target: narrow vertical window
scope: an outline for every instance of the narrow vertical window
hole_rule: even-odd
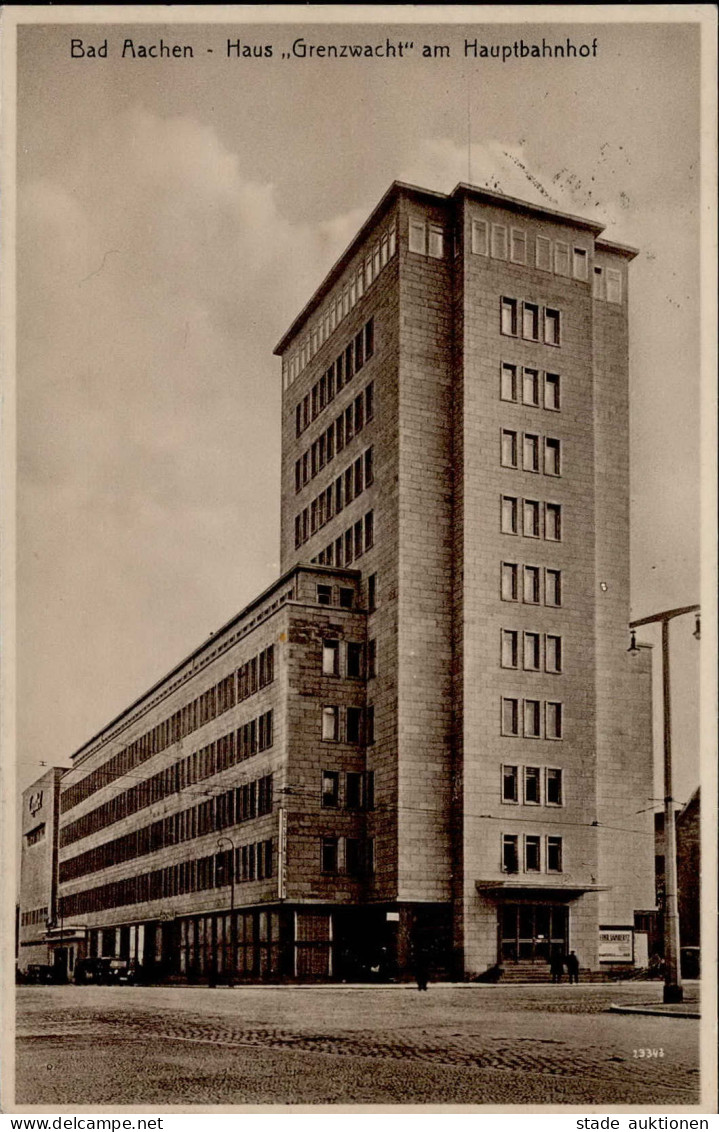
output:
[[[537,407],[539,404],[539,373],[537,369],[525,367],[523,371],[522,400],[524,404]]]
[[[492,224],[491,231],[491,254],[493,258],[507,260],[507,230],[505,226],[497,224]]]
[[[514,803],[518,802],[518,767],[515,765],[504,765],[502,768],[502,801]]]
[[[443,258],[444,254],[444,234],[442,228],[430,223],[428,231],[428,256],[435,258]]]
[[[554,246],[554,271],[556,275],[568,276],[570,272],[569,245],[563,242],[557,241]]]
[[[502,334],[510,336],[517,336],[517,301],[514,299],[503,297],[500,304],[501,315],[500,326]]]
[[[516,365],[508,364],[502,364],[500,375],[500,398],[506,401],[517,402],[517,369]]]
[[[546,730],[545,734],[547,739],[560,740],[563,736],[563,716],[562,703],[549,701],[546,704]]]
[[[409,251],[422,255],[426,254],[426,229],[423,221],[415,220],[409,220]]]
[[[541,706],[538,700],[529,699],[524,701],[524,736],[530,738],[539,738],[541,733]]]
[[[330,771],[323,771],[322,776],[322,808],[337,808],[339,804],[339,773]]]
[[[527,245],[526,234],[524,230],[513,228],[511,229],[510,250],[510,258],[512,262],[524,265],[527,258],[526,253]]]
[[[558,673],[562,671],[562,640],[561,636],[550,634],[545,635],[545,671],[552,673]]]
[[[540,600],[540,568],[533,566],[525,566],[523,574],[523,602],[530,604],[538,604]]]
[[[537,341],[539,337],[539,308],[535,303],[523,303],[522,318],[522,334],[523,338],[528,340]]]
[[[525,471],[535,472],[539,472],[539,436],[534,434],[524,434],[523,439],[523,467]]]
[[[366,552],[374,546],[374,514],[372,510],[364,516],[364,548]]]
[[[621,271],[614,269],[607,269],[606,274],[606,297],[608,302],[613,303],[621,303],[622,299],[622,280]]]
[[[339,640],[324,640],[322,643],[322,674],[326,676],[339,676]]]
[[[525,537],[531,537],[536,538],[540,537],[540,505],[538,501],[525,499],[523,502],[523,533]]]
[[[505,668],[517,668],[518,664],[518,632],[514,630],[502,630],[501,639],[501,666]]]
[[[503,429],[501,433],[501,464],[506,467],[517,468],[517,432],[511,430]]]
[[[555,438],[546,437],[544,443],[544,472],[546,475],[559,476],[561,472],[560,447],[560,440]]]
[[[501,569],[501,598],[505,601],[518,601],[518,564],[503,562]]]
[[[540,872],[540,850],[541,840],[539,836],[533,835],[525,835],[525,871],[530,872]]]
[[[553,541],[561,541],[562,535],[562,522],[561,505],[553,503],[545,503],[545,539]]]
[[[562,850],[562,838],[555,836],[548,836],[546,845],[547,851],[547,871],[559,873],[563,871]]]
[[[544,406],[546,410],[556,411],[560,411],[560,379],[559,374],[545,373],[544,396]]]
[[[508,736],[517,736],[519,733],[519,701],[515,698],[503,697],[502,703],[501,734]]]
[[[539,767],[533,767],[529,766],[524,768],[524,800],[525,804],[540,804],[541,798],[541,771]]]
[[[544,314],[544,339],[546,344],[560,346],[560,313],[557,309],[546,308]]]
[[[518,837],[515,835],[504,835],[502,839],[502,870],[507,873],[515,874],[519,871],[518,850]]]
[[[604,300],[605,298],[605,279],[603,269],[600,267],[595,267],[593,274],[593,299]]]
[[[487,256],[489,251],[488,246],[488,225],[486,221],[478,219],[473,219],[471,223],[471,248],[472,254]]]
[[[545,782],[545,801],[547,805],[561,806],[563,803],[563,793],[562,770],[555,768],[547,768]]]
[[[503,533],[516,534],[518,529],[517,521],[518,519],[518,501],[516,497],[506,496],[501,496],[501,530]]]
[[[373,382],[370,382],[365,389],[365,417],[368,422],[372,420],[374,415],[374,402],[373,393],[374,391]]]
[[[546,569],[545,574],[545,605],[558,607],[562,605],[562,584],[561,571],[552,569]]]
[[[535,632],[524,632],[524,669],[530,671],[538,671],[540,668],[541,655],[540,642],[540,635]]]
[[[588,255],[586,250],[578,247],[573,247],[573,274],[574,278],[583,281],[587,281],[588,277]]]
[[[338,741],[338,709],[335,705],[322,708],[322,739],[326,741]]]
[[[325,837],[321,839],[321,871],[325,874],[336,874],[338,870],[338,837]]]
[[[551,271],[551,242],[547,237],[537,236],[535,242],[535,265],[540,270],[547,271]]]

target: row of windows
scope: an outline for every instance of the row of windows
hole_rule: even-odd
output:
[[[525,537],[540,538],[551,541],[562,541],[562,508],[560,504],[520,498],[503,494],[501,498],[501,529],[503,533],[516,535],[520,533],[519,521],[521,513],[521,532]]]
[[[471,253],[524,265],[528,265],[528,238],[524,229],[492,223],[476,218],[471,222]],[[541,270],[586,282],[588,278],[589,253],[586,248],[557,240],[553,242],[548,238],[537,235],[535,239],[535,249],[534,266]]]
[[[563,871],[563,851],[562,838],[558,836],[525,835],[522,840],[522,861],[523,871],[535,873],[545,871],[551,873],[559,873]],[[520,839],[518,835],[502,835],[502,872],[517,874],[520,870]]]
[[[500,456],[502,466],[515,469],[519,468],[519,454],[521,449],[521,467],[525,471],[555,476],[561,476],[561,442],[558,438],[541,436],[533,433],[523,433],[510,429],[501,429]]]
[[[355,594],[352,588],[340,586],[336,588],[326,584],[317,584],[317,603],[320,605],[330,605],[335,604],[344,609],[353,609]]]
[[[41,923],[45,923],[48,917],[48,907],[44,906],[21,914],[21,926],[23,927],[35,925]]]
[[[236,672],[229,675],[115,755],[100,767],[68,789],[61,797],[61,812],[65,813],[87,797],[133,769],[143,762],[184,738],[208,722],[234,707],[237,702],[274,680],[274,651],[271,645]]]
[[[512,363],[502,363],[500,374],[500,396],[502,400],[516,403],[520,400],[525,405],[533,407],[542,407],[551,411],[560,411],[561,405],[560,374],[541,371],[532,367],[520,367]]]
[[[343,675],[349,678],[364,679],[364,647],[361,643],[349,641],[341,642],[336,639],[325,639],[322,643],[322,675],[339,677]]]
[[[46,823],[42,823],[30,831],[25,836],[27,846],[31,846],[36,844],[45,838],[46,828]]]
[[[323,808],[338,808],[342,805],[349,810],[372,810],[374,806],[374,772],[348,772],[344,775],[339,772],[327,770],[322,772],[321,789],[321,803]],[[344,790],[340,789],[344,779]]]
[[[427,255],[433,258],[444,258],[444,230],[439,224],[415,217],[409,219],[408,244],[409,251],[421,255]]]
[[[364,425],[372,420],[374,415],[374,382],[369,382],[365,389],[346,408],[327,429],[295,463],[295,491],[298,492],[343,450],[344,446],[363,430]]]
[[[289,359],[283,362],[283,389],[288,388],[295,380],[344,318],[349,314],[396,252],[396,232],[393,225],[389,230],[382,234],[374,245],[369,248],[364,262],[359,265],[342,289],[331,298],[318,317],[317,323]]]
[[[366,713],[363,707],[351,707],[341,708],[335,705],[322,707],[322,714],[321,737],[323,741],[334,742],[344,742],[348,744],[361,744],[364,740]]]
[[[270,710],[164,769],[155,775],[116,795],[105,803],[64,827],[60,834],[60,843],[63,847],[106,827],[202,780],[212,776],[272,746],[273,740],[273,716]]]
[[[223,793],[195,806],[168,816],[62,862],[59,871],[59,880],[63,882],[202,836],[269,813],[272,809],[273,783],[271,774]]]
[[[320,844],[320,865],[322,874],[333,875],[344,873],[349,876],[360,877],[373,874],[375,869],[374,852],[374,839],[323,837]]]
[[[299,514],[295,518],[295,548],[299,547],[356,498],[367,488],[371,486],[374,480],[373,463],[373,449],[371,446],[362,453],[324,490]]]
[[[309,393],[297,404],[295,412],[295,427],[297,438],[306,429],[333,400],[342,389],[374,354],[374,320],[371,318],[349,343],[314,385]]]
[[[552,607],[562,606],[562,571],[555,569],[509,562],[502,562],[501,567],[501,600],[516,602],[520,600],[520,578],[521,580],[521,600],[527,604],[542,604]]]
[[[541,329],[541,340],[547,345],[560,346],[560,312],[554,308],[544,307],[532,302],[521,302],[515,298],[503,297],[500,300],[500,329],[502,334],[515,337],[520,336],[525,340],[539,342]]]
[[[563,806],[564,802],[563,785],[563,773],[561,769],[553,767],[522,766],[505,764],[502,768],[502,802],[518,804],[520,800],[520,788],[523,805],[531,805]]]
[[[506,736],[538,739],[561,740],[563,736],[563,706],[561,702],[530,699],[521,700],[513,697],[503,697],[501,703],[501,733]]]
[[[358,520],[341,535],[328,545],[312,562],[322,565],[333,565],[337,567],[348,567],[374,545],[374,514],[372,510],[364,516],[364,520]]]
[[[527,631],[522,632],[511,629],[501,629],[501,667],[515,669],[520,668],[520,645],[521,647],[521,666],[526,671],[544,671],[550,673],[560,673],[562,669],[562,639],[559,635]]]
[[[360,557],[374,545],[374,514],[371,510],[363,518],[358,520],[316,557],[312,559],[313,563],[324,565],[333,565],[337,567],[349,567],[355,559]]]
[[[229,851],[177,864],[62,897],[60,901],[60,915],[65,918],[122,906],[147,902],[225,886],[230,883],[233,868],[235,881],[264,879],[273,875],[273,848],[272,839],[238,847],[234,852],[234,861]]]

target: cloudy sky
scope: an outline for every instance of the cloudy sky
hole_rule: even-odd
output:
[[[642,249],[631,269],[632,617],[699,601],[699,34],[689,23],[487,25],[479,8],[455,11],[453,24],[409,25],[401,8],[393,25],[363,24],[345,7],[343,24],[312,24],[312,10],[284,11],[283,24],[21,26],[18,35],[18,785],[27,786],[49,764],[64,765],[78,746],[273,580],[278,573],[280,377],[272,347],[394,178],[449,192],[462,179],[605,222],[608,236]],[[698,781],[696,710],[697,651],[691,618],[675,622],[677,796],[684,801]],[[495,45],[542,41],[598,44],[596,59],[465,59],[464,39]],[[313,44],[413,42],[404,59],[283,59],[298,36]],[[123,42],[156,43],[192,45],[194,58],[122,59]],[[272,50],[272,57],[227,58],[226,39]],[[108,58],[70,58],[72,38],[97,47],[108,41]],[[449,45],[450,58],[422,58],[423,45]]]

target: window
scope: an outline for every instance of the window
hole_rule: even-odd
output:
[[[518,720],[518,699],[505,697],[502,700],[502,721],[501,734],[509,736],[517,736],[519,733]]]
[[[546,344],[560,346],[560,315],[559,311],[550,308],[546,308],[544,314],[544,339]]]
[[[377,577],[376,572],[368,576],[368,608],[369,612],[374,612],[377,607]]]
[[[539,671],[541,664],[540,634],[533,632],[524,632],[523,665],[525,670],[532,671]]]
[[[322,776],[322,808],[336,808],[339,804],[339,773],[331,771],[323,771]]]
[[[524,800],[525,804],[540,804],[541,798],[540,794],[541,788],[541,771],[539,767],[524,767]]]
[[[346,787],[345,804],[347,809],[361,809],[363,800],[362,796],[363,792],[363,774],[351,772],[346,775]]]
[[[621,303],[622,299],[622,277],[620,271],[613,269],[607,269],[606,276],[606,297],[608,302],[615,303]]]
[[[355,370],[354,365],[354,352],[352,342],[346,347],[344,356],[345,360],[345,383],[349,382],[354,375]]]
[[[302,484],[301,473],[301,461],[302,460],[298,459],[295,464],[295,492],[300,492]]]
[[[515,835],[504,835],[502,839],[502,870],[507,873],[517,873],[519,870],[518,853],[518,837]]]
[[[545,373],[544,392],[544,406],[546,410],[556,411],[560,411],[560,379],[559,374]]]
[[[553,503],[545,503],[545,539],[555,541],[561,541],[562,536],[561,523],[561,505]]]
[[[374,415],[373,410],[374,406],[373,397],[373,382],[370,382],[365,389],[365,417],[368,422],[372,420]]]
[[[341,608],[349,609],[353,608],[354,602],[354,590],[347,587],[341,587],[339,590],[339,604]]]
[[[506,364],[502,364],[500,376],[500,398],[506,401],[517,402],[517,369],[516,365]]]
[[[346,871],[348,875],[357,877],[362,875],[364,871],[363,864],[363,841],[357,838],[347,837],[345,844],[345,861]]]
[[[517,534],[518,505],[518,501],[516,497],[502,496],[501,501],[501,529],[503,533]]]
[[[488,255],[488,225],[486,221],[477,219],[473,219],[471,223],[471,253],[486,256]]]
[[[574,247],[573,252],[573,274],[574,278],[583,281],[587,281],[588,277],[588,255],[585,249]]]
[[[324,640],[322,643],[322,674],[326,676],[339,676],[339,641],[335,640]]]
[[[491,254],[493,258],[507,260],[507,230],[505,226],[497,224],[492,224],[491,231]]]
[[[517,300],[503,297],[500,304],[501,316],[500,322],[501,334],[512,336],[517,336]]]
[[[372,317],[366,324],[364,329],[365,339],[365,359],[368,360],[373,356],[374,350],[374,322]]]
[[[562,584],[561,571],[547,568],[545,571],[545,605],[557,607],[562,606]]]
[[[443,258],[444,254],[444,234],[442,228],[433,224],[429,224],[428,231],[428,256],[436,258]]]
[[[535,472],[539,472],[539,436],[532,434],[524,434],[523,441],[523,467],[525,471]]]
[[[523,372],[522,397],[524,404],[537,407],[539,404],[539,373],[536,369],[524,367]]]
[[[558,673],[562,671],[562,640],[561,636],[547,634],[545,637],[545,668],[547,672],[554,673]]]
[[[566,276],[570,275],[569,251],[569,247],[567,243],[556,241],[554,248],[554,268],[555,274]]]
[[[540,600],[540,568],[533,566],[524,566],[523,575],[523,599],[524,603],[533,604],[539,604]]]
[[[539,337],[539,308],[536,304],[530,303],[523,303],[523,311],[522,334],[523,338],[534,341],[537,341]]]
[[[505,668],[517,668],[518,664],[518,632],[514,630],[502,630],[501,637],[501,666]]]
[[[355,337],[354,342],[354,357],[355,371],[361,369],[364,363],[364,332],[360,330]]]
[[[377,644],[376,639],[370,639],[367,643],[367,675],[369,679],[375,678],[377,669]]]
[[[364,426],[364,398],[362,393],[356,397],[354,404],[354,428],[355,434],[359,433]]]
[[[514,431],[503,429],[501,435],[501,464],[506,467],[517,468],[517,433]]]
[[[544,473],[547,475],[559,476],[561,472],[560,449],[560,442],[557,438],[546,437],[544,443]]]
[[[537,236],[535,243],[535,264],[538,269],[545,271],[551,271],[551,242],[547,237]]]
[[[356,559],[363,555],[363,521],[360,519],[354,523],[354,553]]]
[[[367,745],[372,745],[375,741],[375,712],[374,705],[368,705],[366,711],[366,724],[365,728],[366,732],[365,739]]]
[[[501,569],[501,598],[505,601],[518,601],[518,564],[503,562]]]
[[[540,872],[540,848],[541,840],[539,836],[531,835],[525,836],[525,871],[530,872]]]
[[[541,708],[540,701],[531,699],[524,701],[524,736],[528,738],[539,738],[541,733]]]
[[[322,708],[322,739],[325,741],[338,741],[339,735],[338,731],[339,717],[339,709],[335,706],[328,706]]]
[[[349,405],[345,411],[344,420],[345,418],[345,443],[348,444],[352,440],[354,433],[354,419],[353,406]]]
[[[362,644],[353,642],[348,642],[347,647],[347,676],[350,678],[362,678],[364,674],[363,671],[363,648]]]
[[[526,264],[526,255],[527,245],[526,234],[523,230],[512,228],[510,235],[510,258],[512,262],[519,264]]]
[[[364,516],[364,547],[365,551],[371,549],[374,543],[374,515],[372,510]]]
[[[563,867],[562,858],[562,838],[555,836],[548,836],[546,848],[546,866],[548,872],[562,872]]]
[[[361,742],[362,709],[357,707],[348,707],[346,715],[346,739],[347,743],[357,744]]]
[[[365,486],[368,487],[373,483],[373,450],[371,446],[364,454],[364,474]]]
[[[526,537],[534,537],[538,538],[540,535],[540,505],[538,501],[532,500],[523,500],[523,532]]]
[[[338,870],[338,837],[323,837],[321,841],[321,870],[323,874],[336,874]]]
[[[605,280],[603,270],[601,267],[595,267],[593,275],[593,298],[601,300],[605,300]]]
[[[424,222],[419,220],[409,220],[409,251],[422,255],[426,255],[426,231]]]
[[[330,605],[332,598],[332,590],[330,586],[317,584],[317,600],[319,605]]]
[[[563,802],[562,770],[554,768],[547,768],[545,782],[545,801],[547,805],[552,805],[561,806]]]
[[[518,767],[515,765],[504,765],[502,768],[502,802],[518,803]]]
[[[562,703],[549,701],[546,704],[546,728],[545,733],[547,739],[558,740],[562,739],[563,720],[562,717]]]

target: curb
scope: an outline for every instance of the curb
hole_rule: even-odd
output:
[[[699,1011],[687,1011],[681,1012],[669,1009],[665,1009],[660,1006],[623,1006],[612,1004],[607,1008],[609,1012],[624,1014],[647,1015],[662,1017],[672,1017],[679,1018],[700,1019],[701,1015]]]

